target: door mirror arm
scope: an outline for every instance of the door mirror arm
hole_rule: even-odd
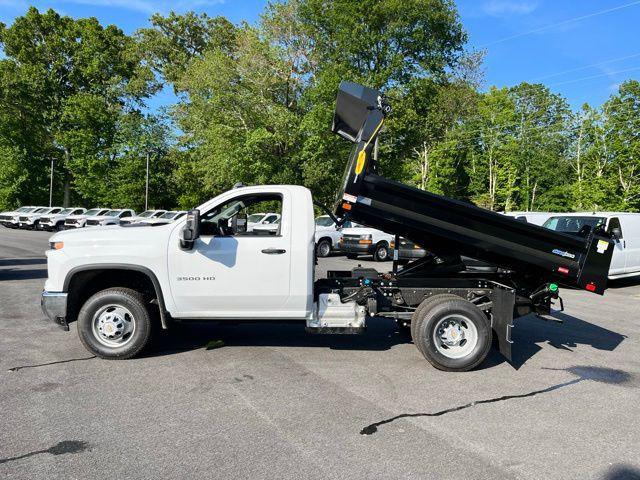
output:
[[[200,211],[196,209],[187,212],[185,227],[184,225],[180,235],[180,248],[184,250],[190,250],[194,247],[195,242],[200,236]]]

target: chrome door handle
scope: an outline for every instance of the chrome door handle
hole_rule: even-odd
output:
[[[269,249],[265,249],[261,250],[262,253],[267,254],[282,254],[286,253],[286,250],[282,249],[272,248],[267,248]]]

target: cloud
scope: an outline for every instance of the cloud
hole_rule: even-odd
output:
[[[482,10],[484,14],[495,17],[504,17],[528,15],[537,9],[538,5],[537,2],[526,0],[490,0],[482,3]]]

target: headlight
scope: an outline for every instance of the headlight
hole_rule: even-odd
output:
[[[360,239],[369,239],[369,241],[372,237],[372,235],[370,234],[362,234],[361,236],[360,234]]]

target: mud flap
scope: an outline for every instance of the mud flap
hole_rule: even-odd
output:
[[[497,288],[493,290],[492,327],[497,336],[499,344],[499,351],[507,360],[511,361],[511,347],[512,343],[511,336],[511,330],[513,326],[513,314],[515,302],[515,293],[511,290]]]

